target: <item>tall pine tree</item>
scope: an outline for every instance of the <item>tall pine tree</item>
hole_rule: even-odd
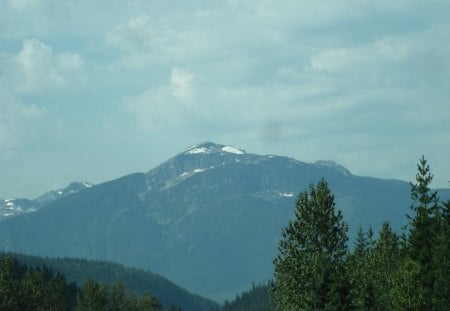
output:
[[[345,310],[348,296],[343,263],[346,252],[347,232],[347,226],[343,221],[341,212],[335,210],[334,198],[326,182],[322,179],[315,187],[312,183],[307,191],[300,193],[296,200],[295,219],[289,223],[282,233],[282,237],[279,243],[279,255],[274,259],[275,269],[273,291],[274,297],[278,310]]]
[[[411,196],[413,203],[411,208],[415,214],[410,223],[410,231],[407,248],[407,252],[410,258],[418,264],[419,270],[419,285],[423,296],[421,308],[428,310],[432,310],[433,291],[434,281],[434,273],[435,267],[433,263],[433,257],[434,249],[437,244],[437,234],[439,230],[439,207],[437,193],[429,188],[433,178],[426,160],[423,155],[417,166],[416,183],[411,183]]]
[[[438,229],[436,233],[435,246],[433,249],[433,271],[434,272],[433,279],[433,289],[432,300],[433,310],[440,311],[448,310],[450,306],[450,199],[447,202],[443,203],[441,208],[437,217]]]

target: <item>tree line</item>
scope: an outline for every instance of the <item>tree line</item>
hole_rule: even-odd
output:
[[[110,285],[99,283],[91,279],[87,279],[81,288],[77,287],[74,283],[68,283],[61,273],[54,274],[52,270],[45,267],[30,268],[9,256],[0,256],[0,310],[5,311],[60,311],[64,310],[71,311],[164,311],[163,307],[156,297],[148,292],[139,297],[127,290],[120,281]],[[181,311],[176,306],[172,305],[166,310],[173,311]]]
[[[275,271],[271,291],[272,301],[271,310],[295,311],[302,310],[450,310],[450,265],[449,261],[450,229],[450,200],[441,203],[436,193],[429,188],[433,177],[426,160],[422,156],[417,167],[416,183],[411,183],[411,215],[408,215],[408,224],[400,235],[395,232],[387,222],[383,224],[378,236],[374,237],[372,230],[359,229],[353,250],[349,251],[347,244],[347,226],[340,211],[335,210],[334,197],[324,179],[312,185],[297,197],[294,219],[284,228],[279,245],[279,255],[274,259]]]

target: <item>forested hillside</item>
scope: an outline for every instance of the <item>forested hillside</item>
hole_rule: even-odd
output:
[[[79,259],[65,258],[45,258],[15,254],[0,254],[4,257],[14,258],[16,260],[20,271],[24,270],[20,265],[43,271],[47,271],[46,273],[50,275],[56,274],[64,277],[73,292],[75,285],[79,288],[84,288],[87,281],[93,287],[92,280],[105,286],[110,286],[112,290],[117,289],[118,283],[122,284],[129,296],[138,297],[151,293],[161,304],[167,308],[172,305],[180,306],[184,310],[203,310],[207,311],[219,307],[216,303],[212,301],[190,293],[164,278],[160,276],[140,269],[128,268],[118,264],[102,261],[92,261]],[[70,293],[71,297],[73,298],[73,293]]]

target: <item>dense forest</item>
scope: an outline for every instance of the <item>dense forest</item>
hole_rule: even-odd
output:
[[[37,310],[48,311],[70,310],[79,311],[155,311],[164,310],[162,305],[157,298],[148,292],[138,296],[126,289],[122,282],[118,281],[111,285],[97,282],[88,278],[81,287],[77,287],[75,283],[68,283],[63,275],[52,271],[45,267],[30,268],[10,256],[2,255],[0,259],[0,310],[11,311]],[[175,311],[182,310],[172,304],[167,310]]]
[[[30,268],[42,270],[54,271],[64,276],[67,283],[73,283],[77,288],[82,288],[86,281],[90,279],[107,286],[112,287],[119,281],[131,293],[139,297],[149,292],[157,298],[163,306],[167,308],[171,305],[182,306],[183,311],[196,310],[201,310],[208,311],[217,308],[218,304],[201,296],[193,294],[171,282],[162,276],[141,269],[131,268],[115,263],[103,261],[69,258],[45,258],[13,253],[0,253],[1,256],[7,257],[16,259],[20,265]]]
[[[284,229],[279,246],[279,255],[274,261],[275,269],[272,297],[278,310],[450,310],[450,268],[449,264],[450,226],[450,201],[440,202],[436,192],[430,190],[430,184],[433,178],[426,160],[422,157],[419,163],[415,183],[411,183],[412,212],[408,216],[409,222],[400,235],[394,232],[388,223],[384,223],[376,239],[370,228],[366,231],[360,229],[352,252],[347,249],[347,227],[340,212],[335,210],[334,197],[331,193],[324,179],[298,196],[296,204],[295,217]]]

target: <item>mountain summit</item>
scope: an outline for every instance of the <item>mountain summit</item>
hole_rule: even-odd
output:
[[[341,166],[332,162],[305,163],[288,157],[252,154],[231,146],[205,142],[188,148],[167,161],[145,173],[135,173],[101,184],[92,186],[52,201],[33,213],[27,213],[0,221],[0,249],[42,256],[76,257],[107,260],[150,270],[165,276],[186,288],[215,299],[226,299],[257,282],[270,280],[273,271],[272,260],[276,253],[281,230],[293,216],[296,195],[324,176],[336,198],[337,208],[342,211],[353,235],[360,225],[377,229],[384,220],[390,221],[394,228],[399,229],[409,206],[409,184],[405,182],[355,176]]]
[[[238,149],[234,147],[217,144],[210,142],[205,142],[200,144],[189,147],[189,148],[183,153],[187,155],[196,154],[219,153],[219,154],[230,153],[239,155],[247,153],[244,150]]]

